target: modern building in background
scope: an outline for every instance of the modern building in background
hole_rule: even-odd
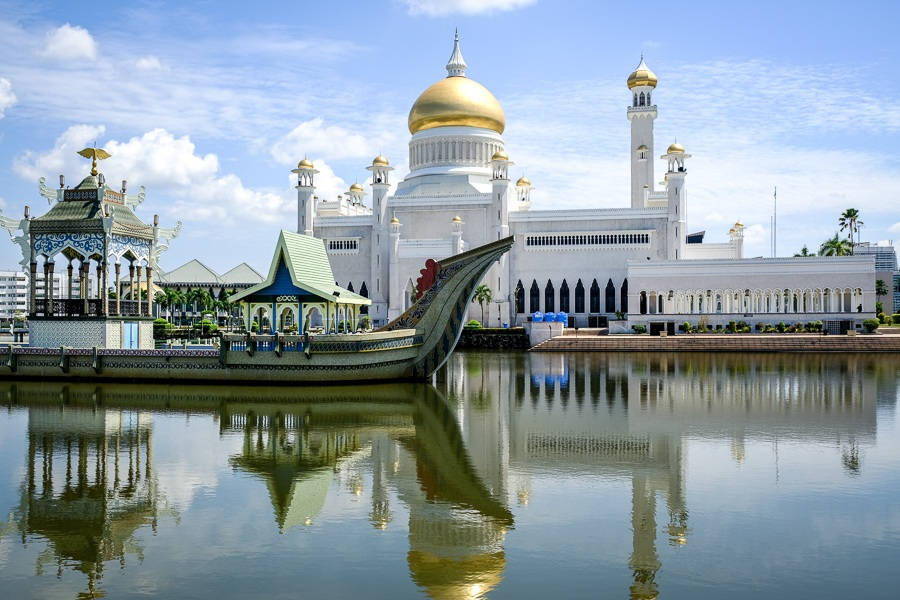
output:
[[[900,274],[895,247],[889,242],[876,243],[862,242],[854,245],[853,255],[870,255],[875,257],[875,280],[882,280],[888,288],[888,295],[878,297],[878,301],[882,302],[885,313],[900,312],[900,293],[895,282]]]

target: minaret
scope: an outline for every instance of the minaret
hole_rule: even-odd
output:
[[[691,157],[680,143],[674,142],[660,158],[667,159],[668,167],[665,180],[668,206],[667,251],[666,260],[679,260],[684,258],[684,249],[686,242],[686,227],[685,176],[687,172],[685,166],[685,160]]]
[[[389,179],[390,172],[394,169],[390,166],[388,159],[379,154],[367,168],[372,174],[371,184],[372,189],[373,233],[371,237],[371,276],[369,288],[369,293],[373,303],[370,307],[370,314],[373,321],[382,322],[388,315],[389,259],[390,242],[387,215],[387,195],[390,186]]]
[[[298,223],[297,232],[303,234],[313,236],[314,214],[315,210],[313,194],[315,190],[314,181],[314,175],[319,172],[315,169],[313,163],[305,158],[298,163],[297,168],[290,172],[296,173],[298,177],[298,184],[295,186],[298,191]]]
[[[509,194],[510,184],[508,176],[508,167],[514,164],[503,150],[499,150],[492,155],[492,205],[493,211],[492,218],[496,218],[494,227],[496,240],[502,239],[509,236]],[[504,254],[489,270],[485,278],[485,283],[495,290],[494,294],[499,306],[499,320],[497,327],[510,320],[510,303],[512,291],[510,284],[510,267],[508,254]]]
[[[365,194],[363,186],[356,182],[351,185],[347,193],[350,198],[351,204],[355,206],[359,206],[362,205]]]
[[[653,153],[653,123],[657,116],[657,109],[651,100],[651,94],[657,84],[657,76],[647,67],[642,54],[640,64],[627,78],[627,84],[632,96],[632,103],[627,110],[627,117],[631,122],[631,145],[629,150],[631,158],[631,207],[636,209],[645,207],[645,188],[652,193],[654,182]]]
[[[520,211],[528,211],[531,206],[531,193],[533,189],[532,183],[530,181],[524,174],[516,182],[517,204],[516,209]]]
[[[739,219],[730,230],[729,233],[731,244],[734,250],[734,259],[739,259],[743,258],[743,248],[744,226]]]

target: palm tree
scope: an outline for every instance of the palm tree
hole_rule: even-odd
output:
[[[157,291],[154,297],[154,303],[161,308],[168,310],[169,304],[169,296],[165,290]]]
[[[482,314],[482,322],[484,322],[484,305],[485,303],[489,304],[492,299],[492,291],[487,285],[481,284],[474,289],[474,300],[480,305]]]
[[[840,231],[848,230],[848,237],[852,246],[854,237],[852,236],[857,235],[857,243],[859,240],[859,228],[864,224],[859,217],[859,211],[854,208],[847,208],[841,215],[839,219]]]
[[[887,286],[884,280],[878,279],[875,283],[875,290],[876,296],[884,296],[888,295],[889,291]]]
[[[852,254],[852,246],[850,241],[840,238],[837,232],[833,236],[822,243],[819,250],[819,254],[822,256],[844,256]]]
[[[794,254],[794,257],[810,257],[817,256],[813,253],[810,253],[807,246],[805,244],[799,252]]]

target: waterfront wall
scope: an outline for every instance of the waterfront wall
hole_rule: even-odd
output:
[[[505,329],[495,328],[487,329],[463,329],[456,348],[463,349],[513,350],[520,349],[528,349],[531,345],[524,328],[511,328]]]
[[[661,337],[644,335],[600,336],[583,337],[569,336],[559,336],[533,347],[532,351],[592,351],[637,352],[657,351],[668,352],[900,352],[900,335],[832,335],[826,336],[818,334],[702,334]]]

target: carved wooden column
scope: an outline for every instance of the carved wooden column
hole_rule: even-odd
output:
[[[142,315],[140,301],[141,303],[141,279],[143,267],[139,264],[136,268],[136,277],[135,281],[136,285],[136,295],[138,304],[137,305],[137,311],[135,314],[139,316]],[[135,292],[132,292],[132,297],[135,297]]]
[[[32,316],[36,311],[36,290],[37,268],[37,262],[33,259],[30,263],[29,293],[29,312]]]
[[[133,261],[129,266],[129,292],[130,300],[134,300],[135,285],[134,283],[135,267]]]
[[[116,301],[116,314],[121,316],[121,297],[122,295],[120,274],[121,266],[120,262],[117,261],[114,266],[115,272]]]
[[[101,287],[102,303],[101,302],[102,310],[102,314],[106,317],[109,313],[108,277],[108,259],[104,256],[102,263],[102,283]]]
[[[81,296],[83,304],[83,316],[88,314],[89,279],[90,268],[89,259],[85,259],[81,264],[80,275],[80,284]]]
[[[146,268],[147,296],[147,316],[152,316],[152,305],[153,301],[152,286],[152,268],[148,265]]]
[[[70,300],[72,296],[73,276],[73,269],[72,262],[73,261],[69,260],[67,268],[67,293],[66,298]]]
[[[47,315],[53,315],[53,294],[54,272],[55,264],[53,260],[48,258],[45,264],[45,284],[46,312]]]

